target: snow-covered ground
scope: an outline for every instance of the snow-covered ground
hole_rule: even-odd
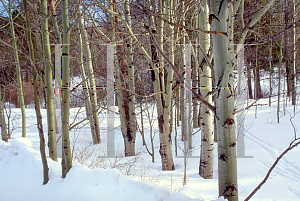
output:
[[[42,200],[57,201],[61,200],[90,201],[96,200],[107,201],[132,201],[136,200],[151,201],[220,200],[224,198],[218,198],[217,152],[215,148],[214,179],[208,180],[201,178],[198,174],[199,158],[189,158],[187,168],[187,185],[183,187],[183,158],[175,156],[174,129],[173,127],[173,154],[176,171],[162,171],[159,152],[159,141],[157,123],[155,119],[153,130],[155,146],[155,162],[151,163],[151,158],[142,142],[141,134],[137,131],[136,148],[136,157],[122,157],[124,147],[119,125],[119,120],[115,120],[115,147],[118,158],[112,159],[100,157],[106,155],[106,113],[100,114],[101,124],[101,137],[102,143],[98,145],[92,145],[92,139],[90,135],[89,125],[81,125],[74,129],[70,133],[74,159],[74,165],[65,179],[61,179],[61,172],[60,163],[48,159],[50,179],[48,185],[42,185],[43,177],[39,149],[39,139],[35,121],[35,110],[26,108],[27,122],[27,139],[21,138],[21,131],[20,110],[15,107],[12,111],[13,128],[12,139],[7,143],[0,141],[0,201],[38,201]],[[239,199],[243,201],[262,180],[275,160],[288,146],[295,134],[291,122],[295,125],[296,133],[300,120],[299,108],[294,116],[293,107],[288,104],[286,115],[281,112],[280,124],[277,124],[276,109],[276,102],[271,106],[257,106],[257,118],[255,118],[255,107],[251,108],[247,113],[245,124],[245,150],[246,156],[253,156],[253,158],[238,158],[238,185]],[[251,200],[300,200],[300,162],[299,158],[300,152],[300,147],[296,147],[285,155],[275,168],[267,181]],[[193,135],[193,156],[199,156],[200,144],[200,131]],[[144,122],[146,141],[149,150],[151,151],[149,132],[149,120],[144,116]],[[182,156],[183,145],[180,139],[180,127],[178,127],[178,155]],[[42,109],[44,126],[44,131],[47,132],[46,117],[46,111]],[[75,117],[78,108],[70,110],[71,119]],[[261,104],[267,104],[269,99],[264,99],[257,102]],[[86,112],[82,111],[77,121],[84,118]],[[137,119],[140,123],[140,114]],[[275,96],[273,101],[278,100]],[[154,120],[156,114],[154,109]],[[194,128],[194,132],[199,130]]]

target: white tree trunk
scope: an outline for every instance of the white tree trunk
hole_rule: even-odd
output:
[[[4,112],[3,101],[1,94],[1,84],[0,86],[0,122],[1,130],[2,140],[7,142],[8,141],[8,137],[6,124]]]
[[[130,150],[131,148],[132,152],[131,155],[135,155],[135,149],[136,129],[136,123],[135,102],[135,81],[133,57],[133,42],[132,37],[129,37],[126,43],[126,47],[128,72],[128,83],[127,85],[129,90],[128,93],[128,112],[129,119],[128,117],[129,122],[128,126],[130,131],[130,139],[132,139],[127,142],[131,144]],[[124,3],[124,8],[125,18],[126,22],[131,29],[131,17],[130,8],[129,4],[130,4],[129,0],[125,0]]]
[[[72,159],[70,143],[69,130],[69,120],[70,98],[70,91],[69,86],[70,88],[69,71],[69,45],[63,45],[62,54],[62,89],[63,93],[62,108],[62,125],[63,147],[63,156],[62,160],[63,164],[63,168],[64,168],[62,177],[65,178],[72,166]],[[62,6],[62,10],[63,32],[63,44],[70,44],[70,38],[69,21],[68,6],[68,2],[67,0],[63,0],[61,2]]]
[[[229,63],[228,38],[224,35],[213,34],[212,36],[215,71],[215,82],[217,86],[216,110],[218,137],[218,170],[219,192],[219,196],[223,196],[229,200],[238,201],[237,171],[236,150],[235,124],[234,119],[234,94],[232,86],[233,86],[233,80],[230,76],[233,71],[233,66]],[[214,0],[210,0],[210,15],[212,18],[211,31],[219,31],[227,33],[228,29],[228,25],[227,20],[229,16],[229,5],[227,0],[222,1]]]
[[[23,4],[25,15],[26,24],[27,32],[27,37],[31,62],[32,76],[33,89],[34,95],[34,101],[36,114],[37,126],[39,134],[40,144],[40,151],[43,167],[43,183],[44,185],[48,183],[49,179],[49,174],[48,176],[49,170],[46,156],[45,145],[45,139],[43,130],[42,117],[38,95],[38,78],[35,67],[35,61],[33,45],[30,29],[30,24],[27,7],[27,0],[23,0]],[[1,96],[0,99],[1,101]]]
[[[97,98],[96,85],[94,73],[92,63],[92,59],[88,37],[86,29],[85,29],[83,17],[81,16],[79,21],[83,45],[85,48],[85,55],[86,60],[85,63],[89,78],[90,90],[88,95],[87,97],[87,93],[84,94],[86,94],[86,98],[90,98],[90,102],[91,108],[89,109],[91,109],[90,113],[94,115],[89,119],[91,120],[92,118],[92,121],[90,121],[92,131],[93,139],[93,144],[97,144],[101,143],[100,134],[100,128],[98,115],[97,108]],[[79,5],[79,14],[81,15],[82,10],[81,9],[81,5]]]
[[[214,148],[214,139],[212,121],[212,114],[211,110],[206,107],[206,106],[202,104],[201,113],[202,120],[201,125],[201,151],[199,171],[200,176],[206,179],[212,179],[213,177]],[[200,78],[201,94],[208,103],[212,104],[212,87],[211,70],[209,66],[205,62],[200,71]],[[209,30],[209,26],[208,19],[209,9],[206,1],[201,1],[201,6],[202,8],[199,14],[199,27],[205,30]],[[207,34],[203,35],[201,34],[199,37],[200,44],[206,55],[208,52],[210,41],[210,35]],[[204,57],[203,53],[199,50],[199,61],[203,61]]]
[[[52,63],[51,58],[50,43],[49,39],[48,22],[47,2],[46,0],[42,0],[41,5],[41,10],[43,19],[42,30],[43,49],[44,51],[45,73],[45,78],[46,98],[47,112],[48,134],[48,139],[49,155],[52,160],[57,161],[56,137],[55,124],[54,102],[53,97],[52,75],[53,71],[52,70]]]

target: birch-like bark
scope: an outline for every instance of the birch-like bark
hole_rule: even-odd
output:
[[[175,99],[176,103],[175,105],[177,113],[176,116],[176,122],[175,120],[176,127],[179,127],[180,125],[180,117],[181,119],[180,110],[180,99],[181,101],[180,96],[180,85],[178,85],[175,90],[174,92],[175,94]]]
[[[159,152],[161,156],[162,166],[162,170],[174,170],[175,168],[172,155],[171,138],[170,133],[169,120],[171,104],[171,97],[172,85],[170,81],[173,79],[173,71],[168,73],[167,78],[167,85],[165,89],[164,82],[164,68],[162,68],[163,62],[161,62],[162,58],[162,55],[158,55],[158,52],[154,44],[154,39],[156,32],[156,30],[152,27],[151,31],[153,36],[150,36],[151,50],[152,62],[150,64],[152,76],[152,80],[154,85],[154,89],[156,101],[158,119],[160,146]],[[164,24],[162,19],[157,19],[157,25],[156,29],[158,34],[157,39],[159,48],[163,51],[163,28]],[[164,5],[165,1],[159,0],[158,5],[158,13],[161,15],[165,14]],[[154,22],[153,17],[151,17],[148,21],[149,24]]]
[[[128,90],[129,88],[128,95],[128,101],[127,99],[128,107],[128,116],[129,124],[127,129],[129,129],[131,133],[127,133],[128,142],[131,146],[130,145],[131,154],[129,155],[134,156],[135,154],[135,146],[136,132],[136,128],[135,97],[135,78],[134,73],[133,52],[133,42],[132,37],[129,37],[127,41],[125,46],[126,48],[127,59],[128,73]],[[130,8],[129,4],[130,4],[129,0],[125,0],[124,3],[124,8],[125,20],[131,30],[131,17]]]
[[[72,166],[72,159],[70,143],[69,130],[69,120],[70,98],[70,91],[69,86],[70,88],[69,79],[69,50],[70,38],[69,21],[68,6],[68,2],[67,0],[63,0],[61,1],[62,9],[63,34],[63,38],[62,61],[62,90],[63,94],[62,107],[62,126],[63,148],[63,158],[62,156],[63,163],[63,167],[64,169],[62,177],[65,178]]]
[[[253,27],[261,18],[268,10],[273,4],[276,1],[274,0],[269,0],[262,9],[257,12],[256,13],[252,18],[248,24],[244,26],[243,30],[242,30],[240,35],[239,38],[238,42],[239,44],[243,44],[245,41],[247,34],[251,27]],[[238,49],[237,52],[239,52]],[[242,1],[241,3],[243,3]]]
[[[90,99],[88,83],[85,72],[83,54],[83,50],[82,35],[80,29],[83,28],[83,29],[85,28],[80,26],[82,26],[82,24],[78,24],[78,29],[79,29],[78,33],[79,45],[80,63],[80,67],[81,75],[83,83],[82,83],[84,87],[83,88],[83,94],[85,98],[85,102],[86,116],[90,118],[89,119],[91,130],[93,142],[95,144],[97,144],[97,136],[95,130],[94,118],[91,114],[92,112],[91,99]],[[81,6],[82,5],[78,4],[78,16],[80,16],[82,11]]]
[[[233,112],[235,108],[234,103],[233,85],[233,80],[230,74],[233,74],[233,66],[229,62],[228,40],[227,36],[214,34],[212,35],[215,73],[215,82],[217,86],[216,96],[216,110],[218,137],[218,170],[219,192],[219,196],[223,196],[229,200],[234,201],[238,200],[237,172],[236,149],[235,124]],[[210,16],[216,16],[212,18],[211,30],[214,31],[228,32],[228,25],[227,20],[229,16],[229,4],[227,0],[222,1],[214,0],[210,0]]]
[[[12,15],[12,5],[11,0],[9,0],[9,16],[11,29],[13,46],[14,50],[14,55],[15,59],[17,76],[18,90],[18,100],[20,101],[20,105],[22,117],[22,137],[26,137],[26,119],[25,106],[23,93],[22,82],[22,78],[19,60],[19,55],[17,49],[17,41],[15,36],[15,32]]]
[[[202,105],[202,112],[201,117],[202,115],[201,132],[201,152],[200,159],[199,172],[200,176],[206,179],[212,179],[213,177],[214,148],[214,139],[212,121],[212,112],[204,105]],[[205,62],[200,70],[200,76],[201,96],[203,96],[208,103],[212,104],[212,87],[211,70]],[[199,15],[199,28],[209,31],[209,25],[208,21],[209,13],[209,9],[206,1],[200,1],[201,5],[201,9]],[[210,41],[210,35],[206,34],[204,35],[199,35],[199,42],[206,55],[208,52]],[[203,53],[199,50],[199,61],[203,61],[204,57]]]
[[[125,74],[125,70],[124,67],[127,66],[127,60],[122,57],[118,58],[116,54],[114,57],[115,70],[116,94],[120,115],[121,129],[125,147],[125,156],[134,156],[135,154],[135,136],[132,136],[131,130],[130,129],[129,112],[129,108],[128,103],[125,102],[126,98],[128,98],[128,95],[125,91],[123,94],[123,87],[124,89],[121,79],[121,68],[122,66]],[[110,27],[109,27],[111,35],[110,36],[112,42],[114,43],[116,40],[116,29],[118,25],[120,25],[118,17],[111,13],[110,14]],[[115,7],[116,2],[115,0],[111,0],[109,5],[110,9],[110,10],[114,11],[118,8]],[[123,47],[118,46],[116,49],[118,54],[123,55],[124,51]],[[131,29],[131,28],[128,24],[128,28]],[[126,97],[123,96],[125,95]]]
[[[198,117],[199,111],[199,106],[197,98],[195,95],[198,91],[200,86],[199,83],[199,76],[198,71],[199,73],[198,67],[199,69],[199,64],[201,61],[199,62],[199,59],[195,58],[195,57],[193,54],[192,72],[192,90],[194,94],[192,95],[193,115],[193,128],[198,128],[200,127],[199,120],[199,115]],[[199,13],[196,17],[195,15],[196,25],[196,27],[199,27],[199,23],[198,21],[199,17]],[[200,42],[199,39],[195,41],[199,42],[198,43]],[[199,50],[196,54],[195,55],[199,54]],[[197,60],[197,65],[196,63]]]
[[[84,48],[85,46],[85,63],[88,74],[89,79],[90,89],[89,94],[85,93],[86,97],[89,95],[88,97],[91,100],[85,103],[89,104],[89,102],[91,106],[90,110],[91,109],[90,113],[94,115],[90,118],[90,123],[92,132],[93,142],[94,144],[98,144],[101,143],[100,134],[100,128],[98,115],[97,108],[97,96],[95,78],[92,63],[92,59],[88,37],[87,32],[85,28],[83,17],[81,16],[79,20],[79,23],[81,34],[83,45]],[[79,15],[81,15],[82,11],[80,3],[79,6]]]
[[[40,144],[40,151],[43,167],[43,183],[44,185],[48,183],[49,179],[49,175],[48,174],[49,170],[46,156],[45,145],[45,139],[43,130],[42,117],[39,100],[38,93],[38,78],[35,67],[35,59],[33,45],[30,29],[30,24],[27,7],[27,0],[23,0],[23,4],[25,15],[26,24],[27,32],[27,38],[29,46],[30,59],[31,59],[33,85],[34,99],[35,109],[36,113],[37,125],[39,134]]]
[[[48,25],[48,21],[47,0],[42,0],[41,5],[41,13],[43,22],[41,30],[42,31],[43,49],[44,53],[45,73],[45,80],[46,96],[47,114],[48,134],[48,138],[49,156],[52,160],[57,161],[56,137],[55,126],[55,122],[54,103],[53,96],[52,75],[53,74],[52,67],[51,55],[49,37]]]
[[[1,132],[2,140],[7,142],[8,141],[8,137],[6,124],[4,112],[3,101],[1,94],[1,84],[0,86],[0,118]]]
[[[161,156],[162,166],[162,170],[175,170],[172,154],[171,141],[171,136],[169,126],[169,120],[171,105],[172,90],[173,70],[169,71],[167,77],[167,85],[165,90],[164,79],[164,68],[156,68],[159,67],[163,67],[164,63],[161,55],[159,55],[158,61],[159,61],[159,66],[154,66],[156,67],[154,71],[155,73],[155,93],[160,92],[166,92],[167,94],[165,97],[163,93],[159,93],[156,95],[157,105],[157,109],[159,129],[160,145],[159,152]],[[161,50],[163,50],[163,33],[164,23],[162,19],[158,19],[158,28],[157,26],[158,34],[158,42]],[[162,0],[158,0],[158,11],[160,15],[165,14],[165,2]]]
[[[170,67],[170,70],[168,72],[166,90],[166,92],[168,96],[166,106],[167,107],[166,110],[169,111],[170,115],[169,117],[170,119],[170,128],[169,132],[171,137],[173,121],[173,94],[172,90],[173,86],[173,80],[174,72]],[[175,43],[174,41],[176,40],[174,32],[174,25],[173,27],[170,23],[166,26],[168,27],[169,35],[169,50],[168,48],[169,55],[169,59],[170,61],[174,66],[175,62],[175,52],[174,54],[175,48]],[[166,4],[167,8],[165,9],[165,13],[170,22],[173,23],[174,21],[174,12],[173,14],[174,1],[172,0],[168,0]],[[165,119],[165,121],[169,121],[169,119]]]
[[[199,115],[198,117],[199,111],[199,106],[197,98],[193,95],[192,103],[193,107],[193,128],[199,128]],[[192,69],[193,67],[192,74],[192,89],[196,94],[198,90],[196,87],[199,87],[198,82],[198,72],[197,67],[193,62]]]
[[[185,97],[186,99],[184,92],[185,88],[184,86],[180,86],[180,108],[181,126],[181,133],[182,141],[188,141],[187,130],[187,120],[185,117],[187,111],[184,109],[186,108],[185,101]],[[182,44],[181,47],[182,48],[180,65],[182,69],[181,70],[183,76],[184,74],[184,79],[186,79],[185,66],[184,68],[185,63],[184,52],[185,50],[184,45],[186,42],[186,32],[182,30],[181,33],[181,38],[180,43]],[[185,26],[185,16],[186,15],[182,14],[180,21],[181,25]],[[185,13],[184,12],[184,1],[180,1],[181,11],[181,13]]]

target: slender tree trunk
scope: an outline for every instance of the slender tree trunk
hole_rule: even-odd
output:
[[[257,66],[256,72],[257,86],[257,99],[259,99],[263,97],[262,94],[260,82],[260,71],[258,65]]]
[[[180,87],[181,89],[180,85],[177,85],[176,89],[175,87],[175,97],[176,105],[175,105],[177,113],[176,116],[177,117],[175,123],[176,123],[176,127],[179,127],[180,125],[180,117],[181,119],[180,110],[180,93],[181,95],[180,91]]]
[[[50,0],[51,4],[50,2],[50,7],[52,14],[52,22],[55,34],[57,44],[61,44],[62,42],[61,37],[61,33],[60,33],[58,24],[57,20],[57,16],[55,7],[54,3],[55,5],[55,1],[54,0]]]
[[[72,159],[70,143],[69,130],[69,120],[70,98],[70,91],[69,86],[70,88],[69,79],[69,45],[63,45],[62,54],[62,89],[63,93],[62,108],[62,126],[63,148],[63,165],[64,169],[62,177],[65,178],[72,166]],[[70,38],[69,21],[68,6],[68,2],[67,0],[63,0],[61,1],[62,7],[62,11],[63,33],[63,44],[70,44]]]
[[[26,119],[25,106],[23,93],[22,82],[22,78],[19,60],[19,55],[17,49],[17,41],[15,36],[15,32],[13,20],[12,15],[12,5],[11,0],[9,0],[9,14],[10,22],[12,37],[14,51],[14,55],[15,59],[17,76],[18,90],[18,96],[19,94],[18,100],[20,101],[20,105],[22,117],[22,137],[26,137]]]
[[[199,128],[199,119],[198,121],[199,117],[198,114],[199,111],[198,102],[197,98],[193,95],[193,100],[192,98],[193,106],[193,128]],[[198,84],[198,72],[197,68],[198,68],[193,62],[192,79],[192,83],[193,81],[192,88],[193,86],[192,90],[195,92],[193,93],[197,93],[198,89],[195,87],[199,87]]]
[[[269,58],[269,107],[271,107],[272,91],[272,75],[273,71],[272,66],[272,39],[270,42]],[[270,27],[270,33],[271,31],[270,35],[272,35],[272,31]],[[271,18],[270,20],[270,25],[271,23]]]
[[[130,150],[133,152],[129,155],[135,155],[135,151],[136,127],[136,123],[135,102],[135,81],[133,57],[133,42],[132,37],[129,37],[127,41],[126,42],[126,48],[128,72],[128,90],[129,88],[128,95],[128,101],[127,99],[128,105],[128,109],[129,109],[128,113],[128,117],[129,123],[128,127],[130,131],[130,138],[128,133],[127,132],[127,136],[129,140],[129,144],[131,144]],[[130,4],[129,0],[125,0],[124,2],[124,6],[125,20],[131,30],[131,17],[130,8],[129,4]]]
[[[165,89],[164,82],[164,70],[161,65],[163,65],[162,56],[158,54],[157,50],[154,43],[156,31],[152,26],[151,31],[154,37],[150,36],[151,50],[152,61],[150,64],[155,93],[158,121],[159,130],[160,146],[159,152],[161,156],[162,166],[162,170],[175,170],[172,154],[171,140],[169,120],[171,105],[172,82],[170,82],[173,78],[173,71],[169,71],[167,77],[167,85]],[[163,20],[157,18],[157,39],[159,47],[163,52],[163,29],[164,25]],[[158,5],[158,11],[160,15],[165,14],[164,7],[164,2],[161,0],[159,0]],[[150,25],[150,21],[154,22],[153,18],[148,20]]]
[[[286,82],[288,81],[285,80],[285,76],[282,77],[284,77],[283,80],[283,94],[282,92],[283,96],[283,114],[286,115],[286,104],[287,100],[286,102],[287,99],[286,92],[285,88],[286,90]]]
[[[47,0],[42,0],[41,5],[41,13],[43,18],[42,31],[43,48],[44,52],[45,74],[45,78],[46,98],[47,112],[48,134],[48,139],[49,155],[52,160],[57,161],[56,139],[55,122],[54,104],[53,99],[52,75],[53,74],[50,47],[48,24]]]
[[[81,16],[79,22],[80,29],[81,33],[80,35],[82,39],[82,43],[85,48],[86,60],[84,63],[86,64],[86,68],[88,72],[90,87],[89,86],[90,91],[88,93],[88,90],[84,90],[84,92],[86,99],[90,99],[85,101],[86,105],[89,110],[88,112],[94,115],[90,117],[90,124],[92,133],[93,141],[94,144],[98,144],[101,143],[100,134],[100,128],[98,115],[97,108],[97,97],[96,86],[93,69],[92,63],[92,59],[91,55],[90,46],[87,33],[84,25],[84,21],[82,16]],[[82,79],[84,80],[86,79],[84,67],[82,66],[84,68],[81,68],[82,74]],[[79,14],[80,16],[82,12],[81,6],[79,3]],[[88,86],[87,81],[85,81],[85,86]]]
[[[280,104],[281,88],[281,76],[282,60],[283,55],[282,52],[283,39],[283,33],[281,36],[280,46],[279,53],[279,59],[278,76],[278,95],[277,99],[278,97],[277,104],[277,123],[279,123],[280,115]],[[281,17],[282,19],[282,16]]]
[[[193,128],[198,128],[200,127],[199,122],[199,115],[198,117],[199,111],[199,106],[197,98],[195,94],[199,93],[198,92],[199,87],[200,87],[198,83],[200,78],[198,72],[198,71],[201,61],[199,61],[199,58],[197,58],[199,54],[199,50],[197,48],[193,48],[192,65],[192,92],[193,92],[192,96],[193,114]],[[195,24],[194,26],[199,28],[199,22],[198,20],[200,16],[199,17],[199,13],[197,14],[196,14],[194,18]],[[194,33],[192,37],[195,38],[196,45],[200,43],[199,38],[197,38],[197,33]]]
[[[42,116],[40,108],[38,93],[38,79],[35,67],[35,61],[33,45],[30,29],[30,24],[27,7],[27,0],[23,0],[23,4],[25,15],[27,32],[27,36],[29,47],[29,51],[31,60],[32,70],[33,87],[34,97],[34,101],[36,114],[37,124],[39,134],[40,142],[40,151],[43,167],[43,183],[44,185],[48,183],[49,179],[48,173],[49,171],[46,155],[45,146],[46,146],[45,141],[44,133],[43,131]]]
[[[238,201],[237,171],[236,150],[235,124],[233,112],[235,108],[234,103],[233,85],[233,80],[229,75],[233,73],[233,66],[229,62],[228,40],[227,36],[214,34],[212,35],[215,73],[215,79],[217,87],[218,87],[216,95],[216,109],[218,137],[218,170],[219,192],[219,196],[223,196],[231,201]],[[212,19],[211,30],[214,31],[219,31],[227,33],[228,29],[227,19],[232,15],[228,16],[229,12],[229,4],[227,0],[224,1],[212,0],[210,2],[210,16],[215,15]]]
[[[185,101],[186,97],[185,96],[185,88],[184,86],[180,86],[180,109],[181,127],[181,133],[182,141],[188,141],[187,132],[187,120],[185,117],[187,111],[185,110],[186,106]],[[186,79],[185,66],[185,59],[184,57],[185,49],[183,45],[186,42],[185,37],[185,32],[183,31],[181,31],[182,36],[180,37],[182,38],[181,41],[182,46],[181,59],[180,63],[182,75],[184,75],[184,79]],[[184,27],[185,25],[185,18],[183,17],[182,16],[181,23]],[[184,10],[183,5],[184,7],[184,1],[181,1],[181,9]]]
[[[296,26],[295,22],[296,18],[296,4],[295,0],[293,0],[293,34],[293,66],[291,68],[291,83],[292,101],[292,105],[294,105],[294,111],[295,113],[296,99],[296,89],[297,85],[296,66]]]
[[[40,101],[41,107],[42,109],[46,109],[46,96],[45,85],[42,79],[44,76],[42,74],[38,74],[38,71],[37,74],[39,77],[39,78],[41,81],[39,86],[40,90]],[[35,37],[37,52],[38,53],[37,55],[39,60],[42,61],[44,60],[43,53],[42,41],[41,36],[39,32],[35,32]],[[38,66],[44,67],[45,63],[42,63]],[[41,73],[43,73],[42,71]]]
[[[40,152],[42,161],[43,169],[43,183],[44,185],[48,183],[49,179],[49,171],[46,154],[45,145],[46,147],[44,133],[43,131],[42,116],[40,109],[40,107],[38,95],[37,78],[37,74],[35,71],[35,69],[32,69],[33,77],[34,100],[36,113],[37,125],[39,133],[40,147]]]
[[[8,136],[7,131],[5,118],[4,113],[3,100],[1,94],[1,84],[0,87],[0,118],[1,132],[2,140],[7,142],[8,140]]]
[[[289,61],[289,50],[288,46],[289,40],[288,30],[284,32],[285,36],[285,49],[284,53],[285,61],[286,72],[287,86],[287,98],[289,97],[290,99],[291,85],[291,75]],[[289,18],[289,1],[287,0],[285,0],[285,26],[286,30],[288,28]]]
[[[120,113],[121,129],[124,141],[125,149],[125,156],[134,156],[135,154],[135,135],[131,135],[133,134],[130,128],[129,109],[128,102],[124,102],[129,99],[128,98],[128,94],[125,90],[123,93],[125,86],[122,82],[121,79],[121,70],[124,70],[122,71],[124,75],[125,76],[126,76],[125,80],[126,82],[128,78],[126,73],[125,75],[126,67],[128,66],[127,64],[127,60],[123,57],[124,53],[124,48],[119,46],[115,49],[117,49],[117,53],[119,56],[118,58],[116,54],[114,58],[115,62],[115,72],[116,90],[116,94]],[[111,42],[115,42],[116,38],[115,33],[116,35],[116,29],[120,24],[119,19],[118,17],[113,15],[114,14],[110,14],[110,24]],[[109,5],[110,9],[111,10],[115,10],[117,9],[114,4],[116,4],[116,0],[111,0]],[[134,131],[136,131],[136,128],[134,128]]]
[[[165,96],[161,93],[156,95],[157,105],[157,110],[159,127],[160,147],[159,152],[161,156],[162,166],[162,170],[175,170],[175,168],[172,155],[171,138],[170,130],[169,125],[169,119],[171,106],[172,94],[172,90],[173,70],[169,70],[167,77],[167,85],[165,90],[164,79],[164,68],[159,68],[161,69],[155,68],[155,92],[166,92],[167,96]],[[162,51],[163,49],[163,33],[164,21],[160,19],[158,21],[158,43]],[[160,15],[166,14],[164,9],[165,5],[163,0],[159,0],[158,5],[158,10]],[[161,54],[158,59],[159,65],[155,67],[163,67],[164,63]],[[174,63],[174,56],[172,59]]]
[[[249,99],[253,99],[252,87],[251,76],[251,62],[249,62],[247,66],[247,83],[248,89]]]
[[[90,97],[89,92],[88,82],[86,77],[84,65],[83,54],[82,46],[83,46],[81,34],[81,32],[80,30],[78,31],[79,39],[79,43],[80,61],[80,68],[82,80],[83,81],[82,85],[84,86],[83,89],[83,94],[85,98],[85,104],[86,114],[87,118],[89,115],[89,119],[91,130],[92,135],[93,143],[96,143],[97,141],[97,136],[96,136],[94,120],[93,116],[90,116],[91,115],[92,109]],[[79,3],[79,11],[81,10],[81,6]],[[79,29],[80,29],[80,27],[78,27]]]
[[[202,112],[201,135],[201,154],[200,159],[199,172],[200,176],[206,179],[212,179],[213,177],[214,148],[214,141],[212,121],[212,113],[209,108],[202,104]],[[212,86],[211,74],[211,70],[207,64],[204,64],[200,70],[200,76],[201,96],[203,96],[208,103],[212,104],[212,88],[209,86]],[[201,1],[201,10],[199,16],[199,27],[205,30],[209,30],[209,26],[208,19],[209,10],[208,5],[206,1]],[[206,55],[207,55],[209,47],[210,41],[210,36],[207,34],[201,35],[199,37],[200,44]],[[200,50],[199,52],[199,61],[202,61],[204,58],[204,56]]]
[[[174,73],[172,69],[170,67],[170,71],[168,73],[166,91],[167,89],[168,99],[169,103],[167,103],[168,110],[170,111],[170,117],[169,115],[170,121],[170,135],[171,137],[173,122],[173,94],[172,89],[174,85],[173,81],[173,77]],[[169,55],[169,59],[170,61],[174,66],[175,62],[175,48],[174,41],[176,40],[174,32],[174,26],[173,26],[169,24],[167,25],[169,32],[169,41],[170,39],[169,47],[169,51],[168,49]],[[168,0],[167,3],[167,9],[165,9],[165,11],[166,15],[171,23],[175,22],[174,21],[174,12],[173,14],[174,1],[172,0]]]

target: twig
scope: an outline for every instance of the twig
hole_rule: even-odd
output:
[[[145,26],[145,28],[153,39],[153,44],[157,50],[164,59],[169,65],[172,69],[179,80],[179,83],[184,86],[189,87],[184,81],[181,77],[179,73],[175,67],[170,61],[168,58],[162,51],[157,44],[155,38],[151,32],[149,27],[147,26]],[[201,96],[197,93],[193,91],[192,90],[192,94],[206,106],[215,114],[216,114],[216,108],[209,103]]]
[[[289,151],[293,149],[295,147],[300,144],[300,141],[296,142],[298,143],[293,144],[295,141],[300,140],[300,138],[296,138],[298,139],[293,140],[290,144],[288,148],[284,150],[276,160],[268,171],[267,174],[260,184],[256,187],[244,201],[246,201],[250,200],[257,191],[261,188],[264,183],[266,183],[266,182],[270,175],[272,171],[278,163],[281,158]]]

